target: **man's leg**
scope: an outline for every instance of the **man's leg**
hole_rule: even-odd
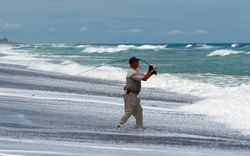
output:
[[[125,94],[123,95],[125,106],[125,113],[122,117],[119,123],[118,122],[118,127],[120,127],[125,123],[126,123],[129,118],[133,113],[135,108],[134,99],[132,95],[130,94]]]
[[[133,115],[136,119],[136,127],[139,128],[143,128],[143,110],[140,104],[140,99],[138,98],[137,97],[135,110],[133,114]]]

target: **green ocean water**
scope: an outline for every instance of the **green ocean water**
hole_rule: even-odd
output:
[[[98,65],[135,56],[144,60],[151,64],[159,65],[158,66],[161,73],[179,73],[202,74],[218,74],[225,75],[250,76],[250,44],[169,44],[147,45],[139,45],[135,44],[125,45],[83,45],[79,44],[73,45],[62,44],[46,45],[40,44],[42,45],[33,45],[18,47],[20,49],[27,50],[31,53],[38,54],[44,57],[58,57],[58,61],[61,59],[69,59],[84,65]],[[113,66],[127,67],[127,62],[114,63]],[[142,67],[147,65],[145,64],[141,64]]]

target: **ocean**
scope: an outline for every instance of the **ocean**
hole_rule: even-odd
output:
[[[80,155],[84,153],[88,155],[122,155],[128,153],[138,155],[249,155],[250,139],[250,43],[198,43],[140,44],[52,44],[0,44],[0,155]],[[140,94],[141,102],[143,108],[145,129],[141,130],[134,129],[135,122],[132,116],[123,128],[117,130],[116,125],[123,113],[122,89],[125,82],[126,73],[129,67],[128,59],[133,56],[141,59],[139,71],[146,72],[149,64],[153,64],[157,71],[157,75],[153,75],[148,81],[142,83],[142,90]]]

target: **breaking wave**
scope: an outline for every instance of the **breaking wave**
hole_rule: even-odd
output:
[[[234,44],[236,43],[230,45],[232,46],[230,47],[235,48],[239,46],[239,44]]]
[[[196,44],[197,49],[204,49],[202,50],[207,49],[212,49],[217,47],[215,46],[213,46],[205,44]]]
[[[66,48],[71,46],[63,43],[59,44],[53,43],[52,42],[51,47],[58,48]]]
[[[117,52],[126,51],[130,49],[134,49],[137,47],[133,45],[119,45],[117,46],[92,46],[86,47],[83,51],[83,52],[90,53],[113,53]]]
[[[164,45],[143,45],[138,47],[135,49],[142,50],[159,50],[166,49],[166,46]]]
[[[220,50],[216,50],[207,55],[208,56],[224,56],[236,54],[240,54],[245,53],[243,51],[239,51],[224,49]]]
[[[133,50],[161,50],[166,49],[166,46],[164,45],[143,45],[139,46],[133,45],[119,45],[115,46],[89,46],[85,47],[85,50],[84,48],[83,52],[90,53],[113,53],[125,51],[132,49]]]
[[[192,48],[194,46],[192,44],[188,44],[187,46],[186,44],[186,48]]]
[[[233,87],[217,88],[217,90],[213,90],[214,93],[211,93],[211,97],[198,102],[192,105],[184,106],[180,109],[183,111],[186,111],[191,113],[200,114],[206,115],[210,117],[210,119],[216,122],[226,125],[231,128],[242,132],[243,134],[250,135],[250,123],[249,125],[250,119],[250,98],[248,94],[250,90],[250,85],[242,85],[237,87]]]

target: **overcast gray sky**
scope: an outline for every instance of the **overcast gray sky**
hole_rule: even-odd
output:
[[[11,40],[19,42],[34,43],[48,43],[52,42],[61,43],[167,43],[198,42],[250,42],[250,0],[0,0],[0,37],[6,36]]]

